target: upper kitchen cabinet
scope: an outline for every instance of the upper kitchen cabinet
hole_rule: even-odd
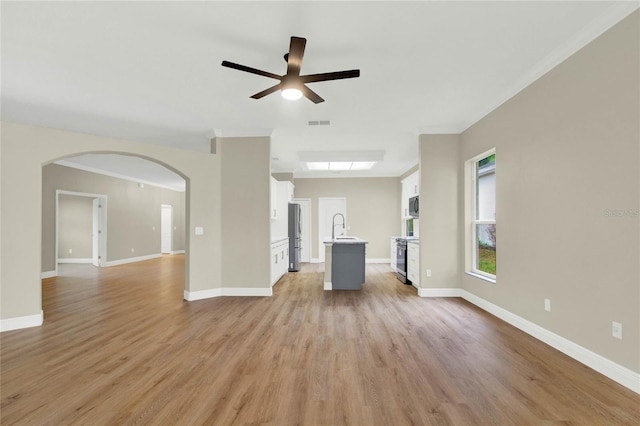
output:
[[[410,218],[409,209],[409,198],[419,195],[419,172],[418,170],[401,181],[402,185],[402,195],[401,204],[402,210],[401,214],[403,218]]]
[[[288,181],[278,181],[272,178],[272,188],[275,181],[275,190],[272,189],[272,201],[275,193],[275,206],[272,206],[271,236],[272,240],[283,238],[288,236],[288,204],[294,200],[294,185]]]
[[[287,181],[277,181],[278,201],[278,207],[283,208],[288,212],[288,206],[287,208],[288,203],[293,202],[294,196],[294,186],[291,182]]]
[[[277,201],[278,183],[276,179],[270,176],[270,219],[277,219]]]

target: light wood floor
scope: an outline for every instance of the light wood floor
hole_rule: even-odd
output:
[[[43,280],[44,326],[1,334],[1,425],[134,424],[225,425],[229,424],[316,425],[450,425],[510,424],[640,425],[640,396],[460,299],[425,299],[417,297],[416,290],[397,281],[386,265],[367,265],[367,282],[361,291],[324,291],[319,265],[305,265],[300,273],[290,273],[274,287],[274,297],[223,297],[193,302],[183,302],[183,256],[166,256],[161,259],[102,269],[84,265],[62,265],[60,277]]]

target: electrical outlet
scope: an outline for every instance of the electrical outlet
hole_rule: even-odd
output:
[[[152,230],[155,231],[156,230],[155,226],[152,226]]]
[[[134,248],[131,248],[131,252],[134,253]]]
[[[427,277],[431,277],[431,269],[427,269],[426,271],[426,275]]]
[[[545,311],[551,312],[551,303],[550,299],[545,299],[544,302],[544,307]]]
[[[612,336],[619,339],[622,339],[622,324],[614,321],[612,323]]]
[[[72,249],[67,250],[69,251],[69,254],[72,254]]]

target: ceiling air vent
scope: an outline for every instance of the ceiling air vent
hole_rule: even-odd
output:
[[[326,126],[330,125],[330,120],[311,120],[313,121],[308,121],[308,125],[311,126]]]

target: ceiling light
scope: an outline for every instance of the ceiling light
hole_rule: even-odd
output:
[[[329,170],[329,163],[327,162],[307,162],[306,165],[308,170]]]
[[[350,170],[370,170],[375,164],[375,162],[353,162]]]
[[[330,162],[329,165],[329,170],[336,171],[343,171],[350,170],[352,166],[353,162]]]
[[[343,171],[368,170],[372,168],[377,162],[372,161],[368,162],[359,161],[361,162],[352,162],[337,161],[333,162],[305,162],[307,170],[312,171]]]
[[[301,98],[302,97],[302,93],[299,89],[293,88],[286,88],[288,89],[283,89],[281,92],[282,97],[288,100],[296,100]]]

